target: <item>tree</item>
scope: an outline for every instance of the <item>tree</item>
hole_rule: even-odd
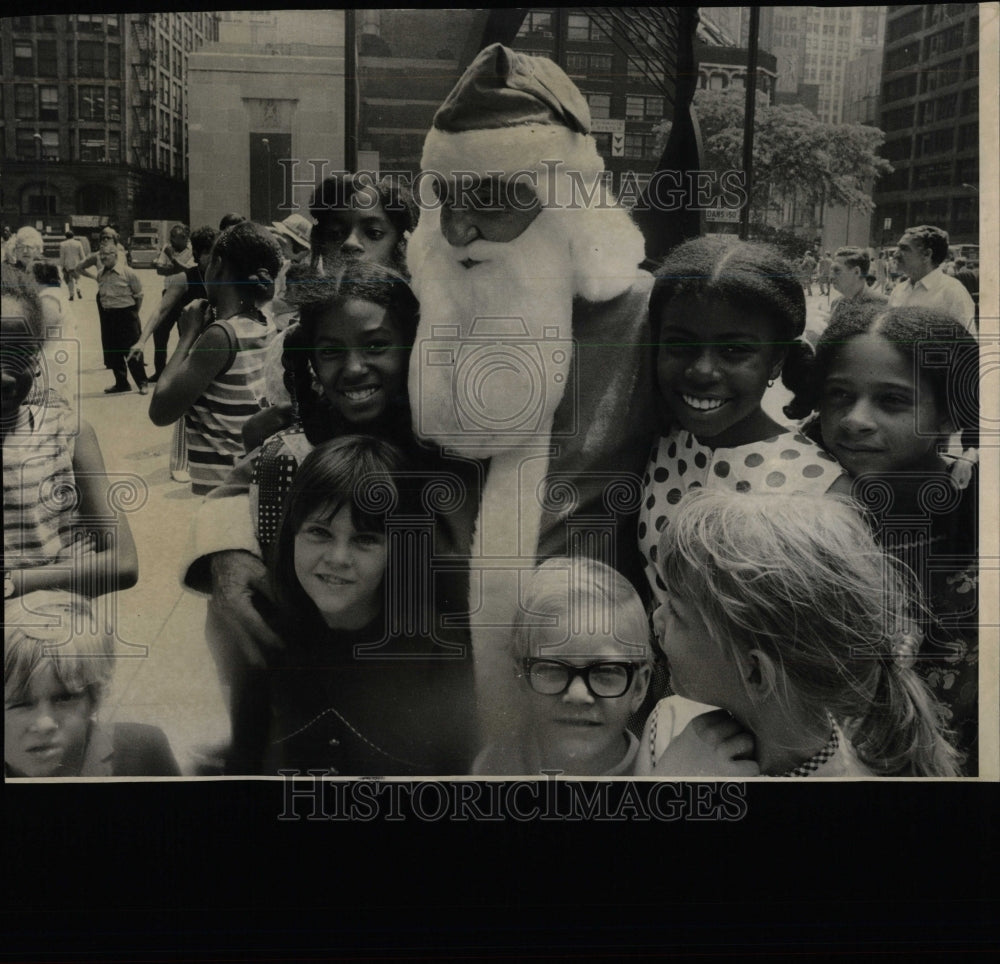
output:
[[[793,197],[810,204],[842,204],[869,210],[873,207],[868,191],[874,179],[894,169],[876,153],[884,140],[884,133],[876,128],[852,124],[828,124],[820,121],[803,106],[757,104],[753,158],[753,181],[750,194],[752,220],[766,224],[768,214],[778,201]],[[731,88],[724,91],[698,90],[694,103],[703,138],[706,167],[719,173],[742,168],[744,109],[745,91]]]

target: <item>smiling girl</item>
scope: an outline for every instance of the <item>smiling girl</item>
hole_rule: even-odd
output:
[[[945,708],[959,750],[966,755],[966,773],[975,774],[978,763],[978,474],[975,462],[941,453],[951,433],[960,432],[967,452],[978,447],[979,391],[979,349],[975,338],[944,312],[915,307],[885,309],[875,306],[846,311],[822,334],[813,365],[792,388],[797,392],[785,413],[800,418],[818,411],[818,418],[806,430],[837,458],[854,481],[852,494],[866,508],[866,515],[884,549],[914,571],[920,579],[930,616],[923,626],[917,669]]]
[[[644,479],[644,501],[639,520],[639,543],[651,588],[661,602],[666,589],[656,567],[657,543],[686,491],[701,488],[723,488],[739,492],[770,491],[826,493],[842,474],[836,461],[791,427],[775,422],[760,406],[765,390],[785,371],[803,366],[811,355],[811,348],[801,340],[806,318],[804,294],[792,268],[776,251],[764,245],[705,238],[682,244],[666,260],[657,273],[650,305],[659,407],[668,431],[654,444]]]
[[[459,648],[438,645],[432,635],[394,629],[401,606],[413,618],[425,602],[401,589],[422,563],[408,555],[409,544],[390,538],[397,519],[411,519],[419,510],[420,488],[407,481],[408,464],[400,450],[378,438],[353,435],[322,444],[304,459],[289,493],[270,567],[278,608],[274,624],[286,642],[285,659],[269,671],[270,737],[263,770],[324,768],[335,774],[365,775],[466,773],[473,739],[471,708],[472,683],[470,666]]]

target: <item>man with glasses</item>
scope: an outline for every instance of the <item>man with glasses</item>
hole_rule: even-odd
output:
[[[632,585],[616,571],[590,558],[551,558],[531,573],[511,637],[512,672],[520,678],[515,726],[506,741],[494,741],[481,751],[472,767],[475,775],[523,775],[557,771],[571,775],[603,776],[630,775],[639,741],[628,727],[629,719],[642,705],[649,683],[652,660],[648,622],[641,601]]]
[[[944,274],[941,266],[949,252],[949,235],[941,229],[927,224],[906,229],[898,244],[898,250],[895,257],[906,279],[899,282],[889,296],[889,307],[902,307],[915,306],[932,308],[946,312],[971,332],[975,333],[975,304],[965,287],[957,280]]]

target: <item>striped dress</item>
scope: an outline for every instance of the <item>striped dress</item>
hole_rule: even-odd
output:
[[[205,493],[225,482],[233,465],[244,454],[241,431],[244,422],[259,410],[264,390],[264,369],[265,349],[275,332],[275,327],[259,312],[256,317],[239,315],[213,323],[224,328],[234,351],[231,362],[212,382],[186,413],[185,424],[190,475],[194,492]]]
[[[9,569],[26,569],[51,564],[71,544],[78,500],[73,465],[79,421],[75,411],[61,396],[50,390],[38,405],[21,405],[15,426],[3,442],[4,533],[4,566]]]

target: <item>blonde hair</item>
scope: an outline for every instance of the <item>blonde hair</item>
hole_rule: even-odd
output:
[[[95,708],[99,704],[112,678],[114,667],[114,642],[112,636],[98,628],[96,618],[89,600],[71,593],[53,590],[40,590],[7,602],[4,613],[5,631],[4,654],[6,699],[17,699],[25,695],[35,674],[46,665],[51,665],[59,682],[69,691],[75,693],[87,692]]]
[[[530,573],[522,602],[515,617],[511,640],[511,653],[516,660],[528,656],[538,627],[560,625],[552,619],[566,618],[566,642],[557,644],[562,651],[549,654],[556,658],[562,655],[572,656],[572,639],[582,633],[606,632],[614,637],[633,660],[649,664],[653,657],[648,619],[640,597],[628,579],[607,565],[587,557],[560,557],[547,559]]]
[[[957,776],[959,755],[945,738],[940,707],[911,665],[918,643],[919,590],[913,573],[880,551],[854,505],[831,496],[817,498],[803,494],[747,494],[700,490],[684,496],[675,519],[661,536],[658,549],[660,573],[669,591],[695,607],[718,642],[736,651],[760,650],[780,672],[774,681],[777,698],[829,712],[848,732],[859,758],[880,775]]]

